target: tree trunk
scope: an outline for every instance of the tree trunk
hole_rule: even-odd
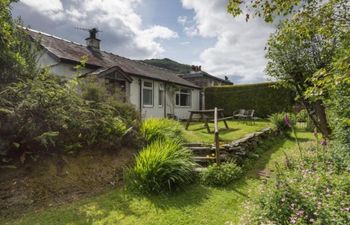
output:
[[[330,134],[331,134],[331,130],[328,123],[326,115],[325,108],[320,100],[316,101],[317,102],[312,103],[305,99],[303,94],[304,92],[301,87],[298,86],[300,85],[295,84],[296,90],[300,98],[302,103],[307,111],[310,118],[313,122],[318,131],[322,133],[322,134],[325,138],[329,138]]]
[[[314,106],[315,112],[318,118],[318,120],[320,127],[320,132],[327,138],[330,136],[331,132],[331,130],[327,120],[327,118],[324,105],[323,105],[322,101],[318,100],[313,104]]]

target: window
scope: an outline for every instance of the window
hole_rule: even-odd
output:
[[[143,84],[143,105],[146,106],[153,106],[153,83],[151,82],[144,81]]]
[[[161,108],[163,106],[164,102],[164,88],[163,84],[159,84],[158,100],[158,104]]]
[[[187,89],[180,89],[180,90],[176,92],[176,106],[191,106],[191,91]]]

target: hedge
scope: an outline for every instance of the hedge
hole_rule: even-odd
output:
[[[287,112],[291,111],[295,96],[291,90],[281,87],[276,87],[275,83],[271,82],[269,83],[265,83],[242,85],[211,87],[205,89],[205,103],[207,110],[216,107],[225,109],[224,110],[225,115],[231,115],[235,110],[244,109],[254,109],[256,116],[264,118],[274,113],[281,112]]]

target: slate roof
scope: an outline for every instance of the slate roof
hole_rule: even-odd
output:
[[[202,71],[198,71],[200,72],[195,72],[182,75],[181,76],[186,79],[187,78],[192,78],[203,77],[205,76],[217,81],[219,81],[229,85],[233,85],[233,83],[231,81],[223,79],[220,78],[209,74],[209,73]]]
[[[169,70],[146,64],[146,63],[141,62],[103,51],[96,51],[92,50],[86,46],[60,38],[51,35],[27,28],[25,28],[28,34],[35,40],[39,41],[41,46],[42,46],[59,59],[74,63],[80,62],[83,56],[88,56],[87,66],[94,67],[98,70],[111,68],[116,66],[122,69],[126,74],[168,82],[195,88],[200,88],[196,85],[178,76],[179,75]]]

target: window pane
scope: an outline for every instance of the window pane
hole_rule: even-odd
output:
[[[176,105],[180,105],[180,94],[176,93]]]
[[[180,105],[183,106],[190,106],[190,95],[186,94],[181,94],[180,99]]]
[[[153,95],[152,90],[147,89],[143,89],[143,105],[153,105]]]

